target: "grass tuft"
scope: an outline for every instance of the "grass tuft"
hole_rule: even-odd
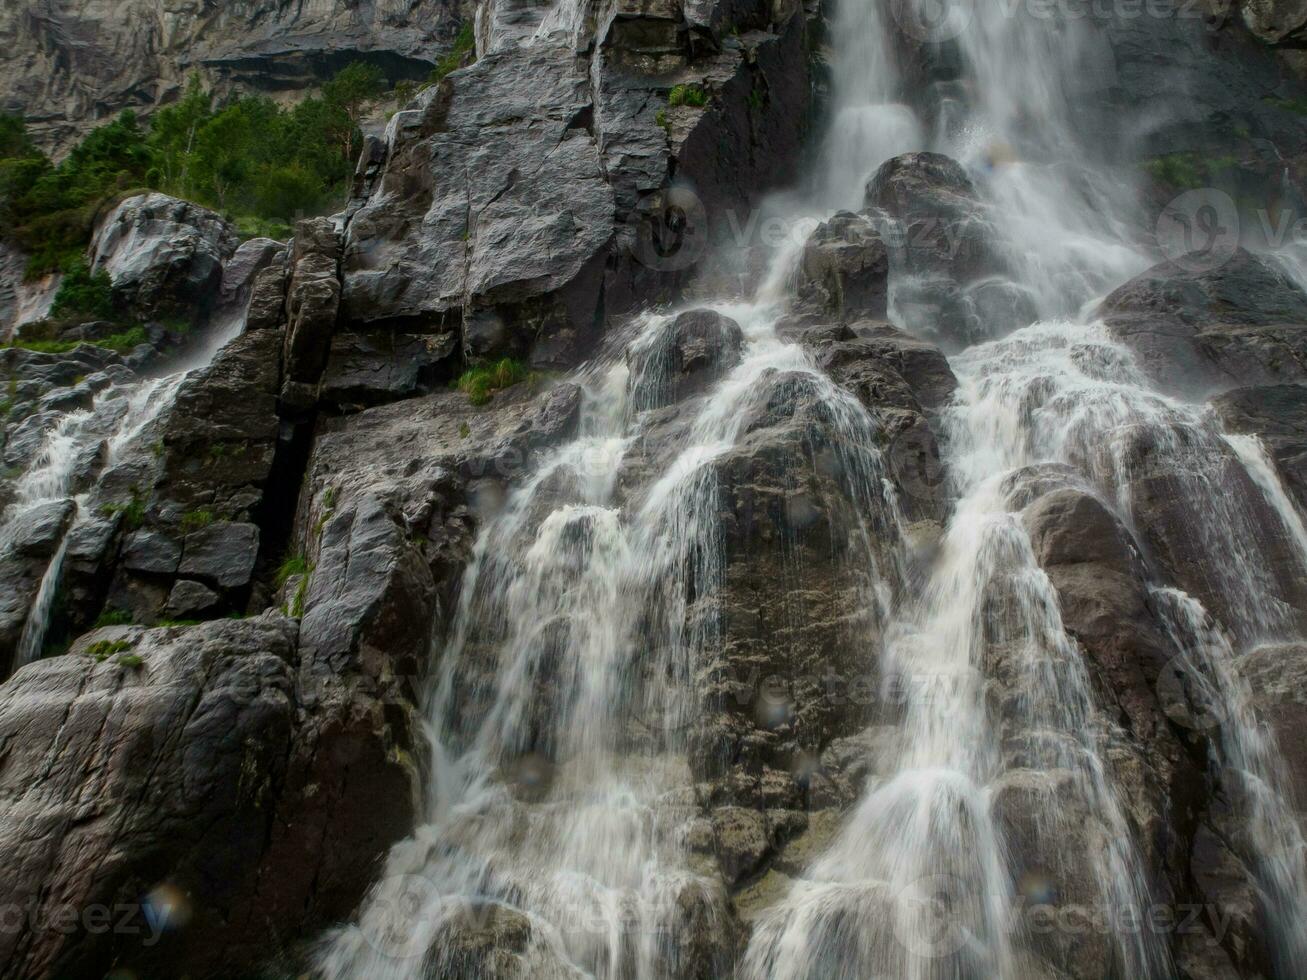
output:
[[[523,362],[510,358],[504,358],[492,364],[470,368],[461,375],[456,383],[456,387],[466,395],[473,406],[480,406],[488,403],[496,392],[513,386],[530,378],[531,372]]]
[[[708,104],[709,98],[708,93],[700,86],[696,85],[678,84],[671,89],[668,95],[668,105],[675,106],[703,107]]]

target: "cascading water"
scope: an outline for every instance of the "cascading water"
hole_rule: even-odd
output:
[[[1303,522],[1258,446],[1223,434],[1202,409],[1158,394],[1124,348],[1079,311],[1150,262],[1132,243],[1130,190],[1091,158],[1077,131],[1076,106],[1101,79],[1102,51],[1082,24],[1027,17],[1012,4],[988,4],[957,24],[958,76],[914,98],[914,25],[933,23],[926,2],[839,4],[831,124],[801,210],[807,219],[863,205],[863,184],[882,162],[906,150],[938,149],[968,164],[1011,276],[1007,286],[1029,297],[1037,322],[990,323],[993,338],[950,358],[960,389],[941,419],[955,506],[931,578],[916,598],[906,597],[897,511],[868,413],[776,333],[795,250],[781,253],[755,302],[709,304],[745,329],[744,359],[701,400],[645,492],[628,499],[616,481],[661,403],[660,354],[672,317],[650,314],[625,346],[625,363],[608,356],[584,373],[586,414],[580,438],[552,455],[480,534],[429,706],[433,780],[427,825],[393,851],[357,922],[335,933],[318,962],[328,978],[437,976],[470,962],[469,933],[530,932],[523,956],[535,975],[645,978],[732,968],[677,944],[694,921],[719,922],[726,899],[718,879],[698,872],[685,836],[695,811],[682,728],[695,709],[690,675],[721,629],[704,602],[721,579],[714,465],[741,440],[741,422],[764,377],[795,371],[811,385],[867,526],[859,529],[866,599],[880,625],[884,677],[913,678],[896,738],[834,842],[758,920],[737,970],[747,978],[1015,977],[1029,974],[1032,939],[1015,910],[1049,887],[1030,875],[1018,879],[1009,833],[1013,807],[1053,880],[1077,882],[1069,901],[1136,921],[1154,900],[1111,756],[1122,735],[1098,708],[1080,648],[1063,625],[1056,589],[1039,566],[1021,516],[1023,481],[1041,471],[1096,500],[1133,532],[1140,457],[1172,474],[1174,492],[1195,519],[1210,590],[1232,597],[1226,631],[1242,645],[1289,638],[1293,619],[1274,591],[1275,570],[1244,515],[1223,494],[1224,467],[1236,459],[1302,550]],[[1189,595],[1157,588],[1181,665],[1208,682],[1227,707],[1217,765],[1250,803],[1249,844],[1284,965],[1303,961],[1307,903],[1302,839],[1283,794],[1276,749],[1247,707],[1231,642]],[[1164,936],[1120,927],[1084,954],[1103,975],[1162,978],[1175,972]],[[877,559],[876,536],[900,554],[892,567]]]
[[[13,663],[14,670],[37,659],[43,650],[53,605],[57,597],[68,543],[74,531],[92,516],[85,511],[90,487],[77,485],[92,463],[102,471],[109,471],[171,405],[181,384],[191,371],[206,366],[227,341],[237,334],[244,324],[238,320],[215,325],[201,343],[173,360],[161,374],[126,385],[112,385],[98,394],[89,408],[65,413],[51,426],[30,463],[15,481],[13,498],[0,515],[0,558],[12,547],[13,530],[21,525],[23,518],[40,508],[71,499],[73,513],[47,566],[25,620]]]
[[[847,493],[867,518],[855,532],[868,606],[886,617],[899,572],[877,567],[871,541],[896,528],[896,511],[876,447],[877,429],[862,407],[812,366],[800,347],[780,342],[775,332],[779,275],[756,304],[720,304],[712,310],[739,323],[744,331],[743,359],[695,409],[661,475],[636,499],[621,500],[615,481],[624,458],[643,437],[647,411],[664,401],[671,315],[648,315],[626,348],[626,362],[602,362],[588,373],[582,434],[541,466],[479,538],[429,713],[435,768],[429,825],[390,854],[382,882],[370,897],[357,924],[340,932],[321,957],[327,977],[417,977],[457,967],[469,916],[492,922],[498,907],[526,917],[541,948],[527,953],[534,974],[649,978],[731,968],[677,942],[698,923],[717,936],[725,898],[719,878],[695,872],[685,837],[698,808],[684,789],[691,784],[684,733],[695,707],[690,674],[720,628],[709,602],[721,578],[715,462],[735,446],[766,379],[783,373],[802,379],[822,405],[821,419]]]
[[[1291,802],[1282,791],[1287,782],[1278,748],[1252,711],[1249,688],[1237,670],[1238,658],[1229,640],[1198,602],[1179,590],[1159,588],[1153,594],[1180,655],[1172,664],[1174,673],[1165,680],[1164,693],[1175,696],[1175,708],[1198,711],[1198,728],[1216,728],[1219,736],[1212,750],[1218,761],[1222,789],[1234,803],[1247,838],[1246,848],[1256,862],[1260,904],[1271,925],[1272,955],[1278,976],[1295,976],[1307,960],[1307,847]]]

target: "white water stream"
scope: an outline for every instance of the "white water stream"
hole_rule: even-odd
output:
[[[12,500],[0,515],[0,558],[12,547],[13,533],[25,517],[43,507],[70,500],[74,511],[46,568],[26,618],[13,660],[13,671],[39,658],[44,647],[53,605],[58,595],[66,552],[74,530],[97,515],[86,512],[90,486],[77,486],[92,464],[102,473],[116,465],[172,404],[183,381],[191,372],[207,366],[220,349],[242,329],[243,322],[239,317],[213,326],[201,342],[166,364],[163,373],[124,385],[111,385],[97,394],[89,408],[63,414],[46,432],[41,446],[15,482]]]

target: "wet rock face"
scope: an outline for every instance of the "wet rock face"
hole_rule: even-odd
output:
[[[1307,296],[1270,262],[1240,249],[1228,260],[1209,270],[1204,264],[1162,262],[1116,290],[1104,300],[1097,312],[1114,335],[1135,350],[1146,370],[1163,389],[1191,395],[1240,386],[1299,381],[1307,371],[1307,333],[1300,328],[1307,319]]]
[[[882,319],[886,318],[889,265],[888,252],[875,223],[866,217],[845,212],[835,216],[817,229],[806,243],[800,265],[796,292],[799,306],[844,322],[865,318]]]
[[[285,377],[280,401],[294,408],[312,408],[316,395],[316,385],[327,363],[332,339],[337,326],[341,295],[341,284],[339,267],[341,244],[337,226],[331,218],[308,219],[299,224],[290,260],[290,272],[285,300],[286,324],[283,356]]]
[[[1239,665],[1240,674],[1248,683],[1254,708],[1275,736],[1283,754],[1284,768],[1293,797],[1297,802],[1307,798],[1307,745],[1300,735],[1302,725],[1307,723],[1307,648],[1300,644],[1278,645],[1271,644],[1255,649],[1244,656]],[[1307,833],[1307,815],[1299,810],[1299,822]]]
[[[218,214],[196,205],[155,192],[125,199],[105,217],[96,230],[89,249],[93,271],[106,271],[112,279],[116,299],[132,311],[142,316],[192,314],[215,303],[223,277],[223,264],[237,249],[238,240],[233,229]]]
[[[866,185],[865,206],[887,245],[891,280],[891,295],[896,318],[920,336],[931,337],[952,350],[992,338],[1033,321],[1036,312],[1026,293],[1006,281],[1009,268],[973,183],[959,163],[938,153],[922,152],[902,155],[885,162]]]
[[[1307,507],[1307,386],[1300,384],[1287,384],[1235,388],[1218,396],[1210,402],[1226,432],[1257,436],[1270,453],[1279,474],[1301,507]]]
[[[710,232],[728,208],[744,208],[791,167],[808,98],[804,13],[786,9],[772,30],[753,30],[727,44],[714,36],[700,44],[678,6],[614,9],[597,24],[588,60],[560,38],[520,47],[507,30],[509,9],[500,4],[485,17],[480,60],[427,92],[393,119],[388,154],[349,223],[342,262],[343,314],[351,321],[380,325],[388,321],[419,322],[431,329],[461,321],[463,355],[469,359],[514,355],[548,367],[572,366],[596,342],[599,323],[636,305],[638,293],[673,290],[707,247]],[[705,105],[668,104],[668,94],[676,82],[704,93]],[[533,14],[513,8],[513,22],[527,23]],[[667,188],[674,172],[680,189]]]
[[[727,317],[709,310],[698,310],[680,314],[663,328],[648,344],[626,353],[630,373],[630,396],[635,407],[640,410],[665,407],[706,390],[740,360],[744,339],[739,325]]]
[[[66,655],[30,666],[0,689],[0,740],[5,756],[0,820],[9,853],[3,872],[5,893],[15,902],[46,915],[82,915],[99,905],[131,918],[130,930],[98,930],[79,922],[67,932],[29,926],[4,932],[0,949],[6,972],[29,976],[97,973],[122,956],[144,963],[183,959],[209,963],[225,942],[248,942],[260,865],[295,727],[292,667],[293,625],[276,617],[242,623],[217,623],[186,634],[114,630],[94,635]],[[174,905],[177,930],[163,934],[150,926],[147,903]]]

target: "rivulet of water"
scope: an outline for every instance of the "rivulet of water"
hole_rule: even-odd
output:
[[[23,626],[15,656],[14,670],[40,657],[46,638],[52,608],[58,594],[69,537],[76,528],[97,516],[85,510],[91,485],[90,470],[105,471],[116,465],[154,423],[169,410],[182,383],[191,372],[206,367],[221,348],[243,328],[243,319],[239,317],[213,326],[199,344],[171,360],[161,373],[123,385],[111,385],[97,394],[89,408],[65,413],[49,427],[37,452],[15,482],[12,500],[0,515],[0,557],[11,547],[14,529],[20,525],[23,517],[42,507],[69,499],[73,505],[72,515],[43,576]]]

